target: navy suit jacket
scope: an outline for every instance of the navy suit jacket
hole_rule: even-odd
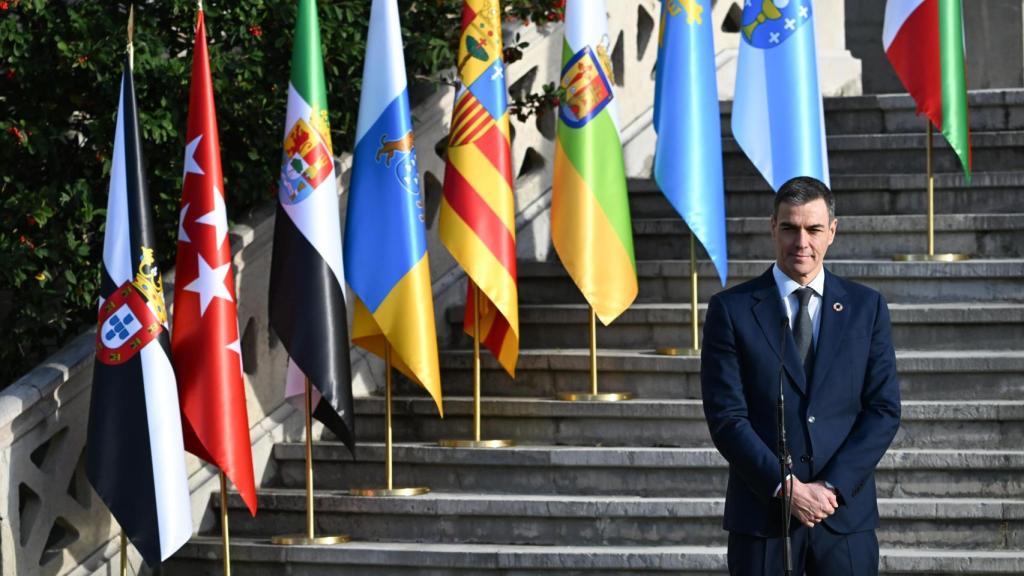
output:
[[[823,523],[836,532],[849,533],[876,528],[878,519],[874,470],[899,429],[900,397],[888,307],[882,295],[871,289],[826,272],[814,366],[808,383],[789,328],[783,332],[784,308],[770,268],[764,275],[715,295],[710,301],[704,327],[701,376],[704,412],[714,444],[730,464],[724,522],[725,530],[764,538],[781,535],[781,500],[772,496],[781,480],[777,454],[777,410],[781,340],[785,336],[784,381],[787,438],[793,461],[793,474],[804,483],[825,479],[839,491],[841,507]]]

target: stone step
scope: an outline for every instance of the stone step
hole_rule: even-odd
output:
[[[894,254],[927,252],[927,217],[923,215],[840,216],[835,241],[828,250],[828,257],[838,259],[889,259]],[[935,245],[937,251],[969,254],[975,258],[1015,258],[1024,256],[1024,214],[948,214],[935,217]],[[639,260],[654,260],[689,259],[690,242],[689,229],[680,217],[657,219],[633,219],[635,256]],[[775,252],[769,217],[727,218],[728,257],[738,259],[775,259]],[[698,259],[704,260],[708,258],[702,246],[698,248]]]
[[[1021,280],[1024,275],[1024,259],[993,259],[956,262],[893,262],[886,260],[829,260],[825,264],[831,272],[879,290],[890,303],[958,302],[1024,302]],[[521,262],[518,269],[520,304],[584,303],[582,296],[559,262]],[[688,302],[690,297],[689,259],[638,261],[639,293],[637,302]],[[771,264],[770,260],[730,260],[727,285],[732,286],[759,276],[766,272]],[[700,299],[704,301],[721,289],[715,268],[707,261],[699,261],[698,266]]]
[[[336,546],[274,546],[265,539],[232,539],[232,561],[237,573],[249,576],[333,576],[340,572],[362,576],[467,576],[485,574],[500,576],[643,576],[654,574],[700,576],[727,574],[726,551],[724,546],[576,546],[572,547],[479,544],[383,543],[358,541]],[[885,574],[997,576],[1024,573],[1024,553],[1017,551],[900,549],[882,548],[880,552],[880,570]],[[222,572],[220,538],[196,536],[162,566],[163,576],[219,576]]]
[[[489,398],[481,399],[482,437],[511,439],[520,443],[591,446],[712,447],[700,399],[640,399],[623,402],[566,402],[548,398]],[[901,427],[892,446],[899,449],[1014,449],[1024,446],[1024,401],[935,402],[903,401]],[[396,397],[393,401],[393,435],[396,442],[432,442],[442,439],[473,438],[473,398],[447,396],[444,401],[445,419],[438,418],[432,399],[421,397]],[[380,397],[357,398],[355,409],[359,417],[357,436],[359,442],[380,442],[384,437],[384,399]]]
[[[714,448],[573,447],[542,445],[525,445],[494,449],[454,449],[419,443],[398,443],[393,448],[395,486],[427,486],[436,491],[532,494],[565,494],[700,497],[718,497],[725,493],[727,464]],[[901,498],[949,497],[972,498],[1017,498],[1024,492],[1024,450],[890,450],[880,462],[876,475],[880,497]],[[313,445],[315,481],[318,490],[343,490],[358,487],[382,486],[384,480],[384,445],[369,443],[358,445],[355,461],[342,443],[322,441]],[[275,487],[300,488],[305,486],[305,444],[281,443],[273,447],[279,475],[271,484]]]
[[[314,504],[318,529],[327,534],[347,534],[361,541],[569,546],[652,546],[675,545],[725,546],[728,536],[721,526],[724,509],[723,498],[644,498],[633,496],[509,495],[433,492],[411,498],[375,498],[353,497],[343,493],[322,492],[315,495]],[[944,499],[879,499],[881,522],[878,534],[880,546],[896,548],[1015,550],[1024,545],[1024,500]],[[237,493],[229,494],[229,523],[234,535],[268,539],[289,526],[300,532],[305,527],[306,497],[304,490],[264,489],[259,494],[260,516],[253,518]],[[218,525],[207,534],[220,534]],[[215,498],[214,508],[219,511],[219,497]]]
[[[827,142],[830,174],[860,174],[867,173],[890,174],[922,174],[926,172],[926,135],[921,133],[828,135]],[[976,132],[971,134],[973,169],[979,172],[1016,170],[1024,164],[1024,130]],[[754,176],[759,174],[733,138],[724,136],[722,143],[724,174]],[[955,172],[961,169],[960,160],[949,147],[944,138],[934,138],[933,167],[934,172]]]
[[[978,303],[913,304],[890,304],[894,345],[901,350],[991,350],[1024,348],[1024,304],[1020,303]],[[598,334],[599,346],[610,348],[649,348],[656,345],[692,345],[690,305],[686,303],[661,304],[639,303],[632,306],[609,326],[600,328]],[[520,348],[569,348],[589,345],[589,308],[583,304],[565,305],[523,304],[520,308]],[[464,308],[460,306],[448,309],[449,347],[453,349],[467,349],[472,347],[472,339],[463,329]],[[706,305],[699,305],[700,321],[703,326]]]
[[[907,400],[1016,400],[1024,398],[1024,351],[909,351],[897,350],[897,367],[900,377],[902,399]],[[699,368],[701,359],[694,357],[664,357],[651,351],[599,348],[597,361],[600,392],[628,392],[639,398],[700,398]],[[484,396],[513,397],[552,397],[564,392],[586,392],[590,390],[589,349],[528,349],[521,351],[514,382],[486,353],[482,354],[482,392]],[[444,394],[452,396],[470,396],[472,392],[472,351],[448,350],[440,354]],[[395,388],[402,394],[416,396],[424,393],[417,387],[403,381]]]
[[[916,104],[910,96],[905,94],[874,94],[824,99],[824,112],[827,134],[922,133],[926,132],[926,119],[916,114]],[[971,132],[1024,129],[1024,89],[998,89],[994,90],[979,90],[969,92],[968,101],[970,109],[969,120]],[[723,134],[731,136],[731,100],[720,104]],[[935,133],[936,140],[942,139],[941,134]]]
[[[927,213],[927,184],[925,172],[904,174],[833,174],[830,183],[836,197],[836,212],[839,217],[858,215],[900,214],[919,216]],[[937,173],[934,178],[936,214],[1002,214],[1019,212],[1024,194],[1024,172],[973,172],[970,183],[966,182],[962,172]],[[740,176],[727,174],[725,180],[726,215],[730,217],[765,217],[771,214],[774,194],[761,176]],[[631,211],[633,218],[675,218],[679,216],[652,179],[637,179],[629,182]]]

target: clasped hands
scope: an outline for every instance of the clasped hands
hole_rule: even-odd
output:
[[[833,490],[827,487],[824,481],[818,481],[810,483],[803,483],[794,476],[792,480],[792,499],[791,514],[806,527],[813,527],[834,513],[838,506],[838,500]],[[790,489],[790,479],[786,479],[780,492],[780,497],[785,491]]]

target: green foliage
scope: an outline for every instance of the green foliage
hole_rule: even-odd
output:
[[[0,346],[0,387],[19,376],[95,321],[105,211],[119,84],[126,43],[127,2],[0,0],[0,326],[5,334]],[[275,197],[295,13],[294,0],[207,0],[205,10],[230,220],[242,220],[253,207]],[[173,261],[180,192],[196,0],[139,1],[135,16],[135,79],[154,214],[160,233],[156,252],[165,270]],[[319,4],[335,153],[352,148],[370,4],[369,0],[336,0]],[[462,0],[400,0],[408,74],[414,83],[437,82],[438,72],[454,65]],[[561,19],[564,0],[504,1],[506,18],[545,22]],[[511,45],[505,54],[515,57],[518,48]]]

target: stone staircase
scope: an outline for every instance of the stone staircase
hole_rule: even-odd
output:
[[[564,403],[552,399],[556,393],[588,390],[588,311],[558,262],[522,262],[520,268],[522,353],[515,382],[484,356],[484,436],[516,438],[517,448],[471,450],[439,448],[436,439],[470,436],[472,423],[470,342],[461,332],[462,309],[445,310],[452,345],[442,351],[446,418],[441,421],[424,393],[403,382],[395,402],[395,482],[430,486],[430,495],[405,499],[352,498],[343,490],[383,482],[383,399],[375,397],[357,399],[359,446],[355,461],[340,444],[327,441],[315,445],[318,531],[351,533],[356,541],[337,547],[274,547],[267,537],[304,526],[304,449],[301,444],[279,443],[273,451],[275,474],[260,492],[260,515],[251,520],[236,493],[229,497],[235,572],[248,575],[386,575],[723,574],[727,534],[720,527],[728,467],[710,442],[699,399],[699,358],[654,356],[657,345],[689,345],[690,308],[687,229],[650,181],[633,181],[630,185],[641,292],[636,304],[612,325],[598,330],[600,390],[633,392],[637,399],[619,403]],[[891,254],[925,249],[923,124],[910,110],[871,96],[826,101],[830,157],[840,225],[827,265],[834,272],[877,288],[890,302],[903,399],[903,426],[878,468],[882,571],[891,574],[1024,574],[1024,286],[1024,96],[995,92],[971,95],[976,174],[966,186],[949,151],[937,136],[937,250],[971,252],[976,258],[962,263],[893,263]],[[731,286],[760,274],[769,266],[771,194],[730,138],[724,112]],[[220,574],[219,526],[212,526],[165,565],[164,575]],[[702,303],[720,287],[709,262],[700,262]]]

